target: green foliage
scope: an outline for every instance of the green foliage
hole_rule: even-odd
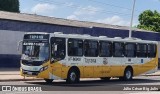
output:
[[[160,32],[160,13],[159,13],[156,11],[147,10],[145,11],[139,15],[139,19],[138,19],[140,24],[137,26],[138,28],[142,29],[149,30],[157,32]]]
[[[19,7],[19,0],[0,0],[0,10],[3,11],[16,12],[20,13],[18,12],[20,12]]]

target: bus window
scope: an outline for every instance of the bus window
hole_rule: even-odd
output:
[[[135,57],[136,55],[136,44],[132,43],[126,43],[125,48],[125,56],[128,57]]]
[[[98,42],[97,41],[85,40],[84,43],[84,55],[86,56],[93,57],[97,57],[98,55]]]
[[[156,48],[157,48],[155,44],[148,44],[148,57],[150,57],[151,58],[156,56]]]
[[[99,44],[100,42],[99,47],[99,56],[102,57],[108,57],[112,56],[112,44],[113,43],[109,42],[100,41]]]
[[[52,37],[51,40],[51,58],[54,60],[61,60],[65,58],[65,53],[66,55],[65,48],[66,48],[65,43],[65,38]],[[56,48],[56,49],[55,50],[55,48]]]
[[[68,39],[68,56],[82,56],[83,54],[83,40],[75,39]]]
[[[115,42],[114,44],[113,42],[113,56],[118,57],[124,57],[124,43],[119,42]]]
[[[137,44],[137,57],[147,57],[147,45],[145,44]]]

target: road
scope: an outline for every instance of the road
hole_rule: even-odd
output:
[[[132,81],[121,81],[115,78],[111,79],[110,81],[106,81],[98,79],[82,79],[80,83],[76,84],[68,84],[64,82],[66,81],[60,80],[54,81],[53,83],[47,84],[43,80],[29,81],[16,81],[0,82],[0,85],[7,86],[8,86],[23,87],[41,87],[41,90],[44,91],[77,91],[81,91],[85,93],[87,93],[84,91],[92,91],[90,92],[97,91],[111,92],[114,91],[114,92],[119,91],[123,93],[127,94],[129,93],[134,94],[136,93],[132,93],[133,91],[136,92],[144,92],[152,90],[160,90],[160,77],[158,76],[147,76],[149,77],[143,76],[137,76],[139,77],[135,77]],[[65,92],[64,92],[65,94],[67,93]],[[71,94],[70,92],[69,94]],[[160,94],[159,92],[158,94]]]

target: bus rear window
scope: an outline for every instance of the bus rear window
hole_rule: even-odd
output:
[[[147,44],[137,44],[137,57],[147,57]]]
[[[134,43],[126,43],[125,46],[125,56],[128,57],[135,57],[136,55],[136,44]]]
[[[157,48],[155,44],[148,44],[148,57],[153,58],[151,57],[156,57],[156,50]]]

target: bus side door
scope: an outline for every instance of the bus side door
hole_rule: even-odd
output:
[[[60,79],[62,75],[62,61],[64,61],[66,55],[66,51],[65,48],[66,50],[65,38],[52,37],[51,40],[51,66],[52,74],[55,78]]]

